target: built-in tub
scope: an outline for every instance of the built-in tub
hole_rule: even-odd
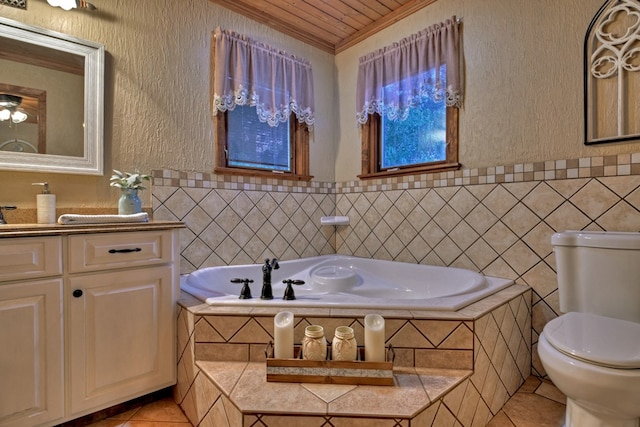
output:
[[[211,305],[306,307],[383,308],[396,309],[457,310],[513,284],[512,280],[486,276],[467,269],[416,264],[339,255],[326,255],[279,262],[279,268],[272,271],[273,300],[260,300],[262,285],[262,265],[256,264],[205,268],[181,277],[181,289]],[[306,284],[294,286],[296,300],[283,300],[285,286],[282,282],[286,279],[301,280]],[[242,284],[230,282],[236,278],[253,280],[250,286],[253,299],[239,299]]]

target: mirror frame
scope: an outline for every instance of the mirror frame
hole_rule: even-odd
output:
[[[84,59],[84,157],[78,157],[41,154],[0,152],[0,170],[28,171],[64,173],[89,175],[103,175],[104,161],[104,64],[105,50],[102,44],[81,39],[61,33],[29,25],[16,21],[0,17],[0,36],[85,57]]]

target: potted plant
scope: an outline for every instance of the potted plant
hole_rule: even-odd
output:
[[[118,214],[123,215],[140,213],[142,210],[142,206],[141,201],[138,195],[138,191],[146,188],[143,184],[144,181],[150,181],[152,176],[141,174],[137,171],[135,173],[121,172],[117,170],[113,170],[114,174],[110,177],[110,185],[121,189],[122,194],[119,200],[118,209]]]

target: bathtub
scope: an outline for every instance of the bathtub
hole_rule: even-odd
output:
[[[338,255],[325,255],[279,262],[280,268],[272,271],[273,300],[261,300],[262,278],[262,265],[256,264],[205,268],[181,277],[181,289],[211,305],[301,307],[414,309],[455,311],[513,284],[512,280],[486,276],[466,269],[415,264]],[[281,282],[286,279],[303,280],[305,284],[294,286],[296,300],[283,300],[285,285]],[[250,285],[253,299],[239,299],[242,284],[230,283],[234,278],[254,280]]]

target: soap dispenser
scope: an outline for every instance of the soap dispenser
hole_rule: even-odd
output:
[[[41,183],[34,183],[31,185],[38,185],[43,186],[43,193],[37,195],[37,224],[56,224],[56,197],[54,194],[50,194],[48,182],[43,182]]]

